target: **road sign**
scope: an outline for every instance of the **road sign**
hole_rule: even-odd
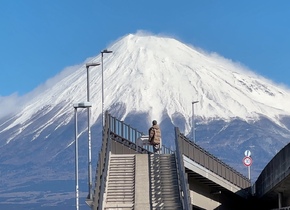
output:
[[[246,157],[250,157],[251,155],[251,154],[250,150],[246,150],[245,153],[244,153]]]
[[[252,158],[250,157],[244,157],[243,160],[243,164],[248,167],[251,166],[252,162]]]

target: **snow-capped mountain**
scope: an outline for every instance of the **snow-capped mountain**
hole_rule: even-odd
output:
[[[103,65],[104,81],[104,109],[139,130],[146,132],[153,118],[160,122],[165,143],[173,144],[173,126],[178,126],[186,135],[190,135],[192,118],[192,101],[199,101],[195,106],[196,132],[196,142],[230,165],[236,164],[236,168],[241,169],[240,165],[244,150],[250,148],[257,157],[257,174],[270,159],[289,141],[290,133],[290,90],[256,74],[241,65],[230,61],[216,54],[207,53],[172,38],[138,34],[130,34],[123,37],[107,48],[114,52],[104,55]],[[74,116],[73,103],[86,101],[87,77],[85,63],[100,62],[102,57],[98,56],[88,59],[82,64],[68,68],[26,96],[19,111],[12,116],[8,115],[0,119],[0,164],[8,178],[5,186],[15,189],[25,182],[39,180],[74,179],[73,167],[74,161]],[[100,142],[102,103],[102,66],[90,67],[90,92],[92,105],[91,116],[93,143],[96,152],[99,148]],[[80,126],[81,147],[83,151],[80,156],[82,163],[86,164],[86,110],[80,110],[81,116],[79,120],[83,122]],[[23,176],[29,178],[12,183],[12,179],[19,177],[19,172]],[[84,165],[83,178],[86,172]],[[97,151],[93,158],[97,159]]]

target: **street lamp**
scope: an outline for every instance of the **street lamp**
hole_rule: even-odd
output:
[[[194,115],[194,104],[200,102],[198,101],[193,101],[192,104],[192,140],[195,144],[195,130]]]
[[[81,102],[83,103],[79,103],[73,104],[74,109],[75,121],[75,170],[76,194],[76,210],[79,210],[79,191],[78,174],[78,137],[77,114],[77,109],[80,108],[86,108],[91,107],[91,104],[88,102]]]
[[[101,55],[102,71],[102,128],[104,125],[104,78],[103,74],[104,76],[103,63],[103,54],[107,53],[111,53],[114,52],[106,49],[102,51],[101,50]],[[103,131],[103,128],[102,129]]]
[[[92,160],[91,149],[91,137],[90,114],[90,110],[91,106],[89,106],[85,108],[87,108],[88,122],[88,178],[89,192],[88,199],[91,200],[92,200],[92,165],[91,158]],[[89,68],[92,67],[98,66],[101,64],[97,63],[88,63],[86,64],[87,74],[87,101],[89,104],[90,100],[90,85],[89,72]]]

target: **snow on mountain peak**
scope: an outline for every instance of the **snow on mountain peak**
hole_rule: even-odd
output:
[[[126,104],[126,114],[132,111],[149,113],[151,118],[161,121],[165,110],[170,117],[177,112],[185,116],[188,123],[187,128],[189,128],[192,112],[192,101],[199,101],[195,106],[195,115],[204,119],[218,118],[229,119],[237,117],[247,120],[254,119],[260,115],[264,115],[276,121],[280,115],[290,115],[289,109],[290,105],[290,92],[285,88],[274,84],[270,81],[249,71],[245,68],[215,54],[205,53],[172,38],[150,35],[130,34],[123,37],[107,48],[114,53],[104,55],[103,59],[104,79],[105,110],[118,103]],[[34,92],[42,91],[30,101],[16,117],[14,122],[4,129],[8,129],[18,124],[30,121],[35,113],[43,110],[44,114],[50,112],[55,106],[59,107],[55,114],[55,118],[61,115],[67,118],[64,123],[68,122],[73,116],[73,103],[86,101],[86,72],[85,63],[90,62],[101,62],[101,55],[88,59],[81,65],[71,67],[47,82],[46,88],[40,87]],[[92,121],[95,122],[102,112],[102,66],[90,67],[90,89],[92,106]],[[45,125],[45,127],[53,123],[53,119]]]
[[[290,104],[290,94],[289,90],[284,89],[236,64],[219,56],[203,53],[172,38],[160,37],[149,35],[145,36],[135,35],[129,35],[109,47],[115,52],[108,57],[104,64],[105,70],[105,88],[107,105],[121,101],[126,103],[128,110],[145,111],[151,113],[152,118],[161,119],[163,111],[166,110],[170,116],[176,112],[180,112],[189,119],[192,111],[191,103],[196,99],[200,102],[195,105],[196,111],[195,115],[205,118],[214,118],[216,117],[226,119],[237,117],[244,119],[252,118],[261,114],[274,119],[279,115],[289,114],[288,108]]]

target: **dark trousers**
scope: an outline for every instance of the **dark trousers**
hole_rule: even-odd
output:
[[[160,154],[160,144],[155,144],[157,145],[153,145],[153,150],[154,154]]]

